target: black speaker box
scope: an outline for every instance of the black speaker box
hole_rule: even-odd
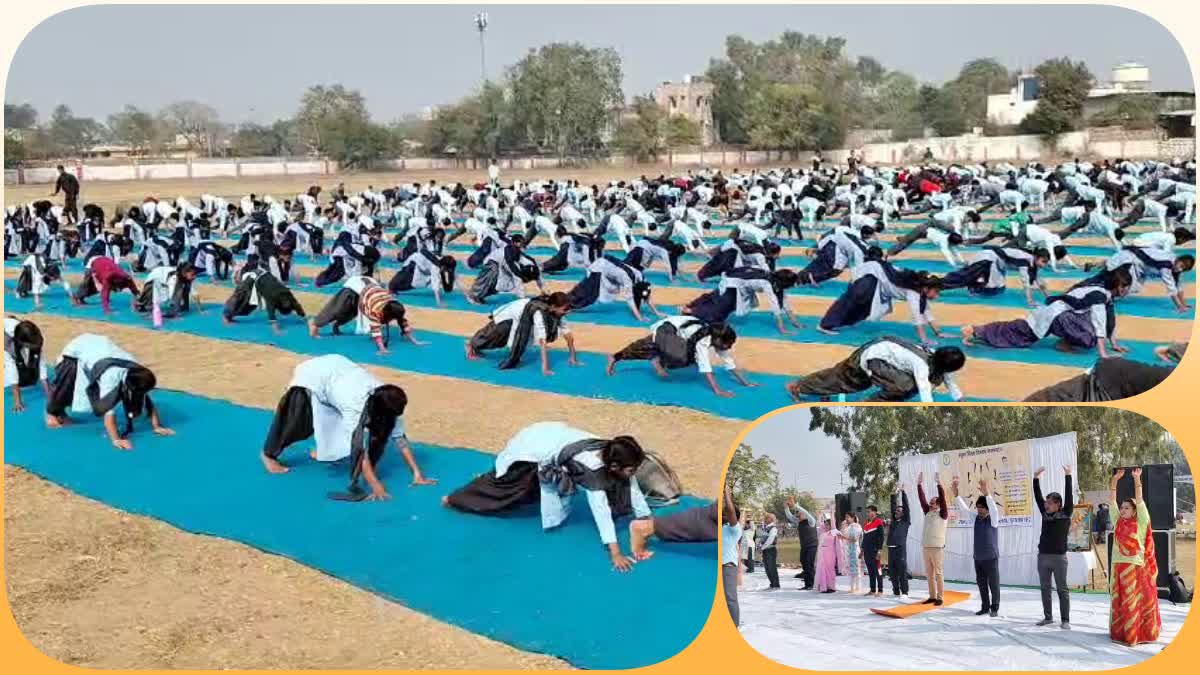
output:
[[[1174,467],[1170,464],[1154,464],[1142,467],[1143,496],[1151,518],[1151,528],[1155,530],[1167,530],[1174,529],[1176,511],[1174,481]],[[1128,473],[1133,467],[1126,467],[1126,473],[1118,483],[1117,488],[1118,504],[1121,500],[1133,498],[1134,494],[1133,476]],[[1115,513],[1110,515],[1114,520],[1117,515]]]

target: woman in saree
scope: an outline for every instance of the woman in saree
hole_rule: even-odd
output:
[[[1161,623],[1156,585],[1157,567],[1149,513],[1142,496],[1141,468],[1134,468],[1131,472],[1134,482],[1134,498],[1120,501],[1118,518],[1115,526],[1110,581],[1110,638],[1114,641],[1130,646],[1157,641],[1160,633]],[[1117,483],[1125,474],[1125,469],[1119,469],[1113,476],[1110,483],[1110,511],[1118,512]]]

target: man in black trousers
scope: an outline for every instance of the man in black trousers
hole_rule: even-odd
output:
[[[767,513],[759,540],[759,548],[761,552],[764,569],[769,582],[768,590],[777,590],[781,587],[778,576],[777,561],[777,541],[778,529],[774,513]]]
[[[890,500],[892,518],[889,523],[887,537],[888,559],[888,572],[894,595],[898,597],[908,597],[909,589],[909,581],[907,563],[907,539],[910,523],[909,500],[902,484],[897,487]],[[897,494],[900,498],[901,504],[897,505]]]
[[[815,520],[809,512],[797,504],[794,497],[789,497],[785,507],[784,512],[789,522],[797,527],[801,550],[800,555],[802,568],[801,575],[805,584],[800,590],[813,590],[815,581],[816,561],[818,546],[818,534]]]
[[[63,214],[70,217],[70,224],[76,224],[80,221],[77,203],[80,187],[78,179],[66,171],[63,165],[57,165],[58,175],[55,186],[55,191],[50,196],[55,196],[61,192],[64,196]]]

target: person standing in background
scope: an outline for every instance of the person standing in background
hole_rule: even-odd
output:
[[[818,531],[816,521],[810,513],[797,503],[794,496],[788,498],[784,511],[789,523],[796,526],[801,548],[800,554],[802,569],[801,574],[804,584],[800,590],[813,590],[815,582],[817,552],[819,545]]]
[[[959,493],[959,477],[955,476],[952,483],[952,489],[957,507],[961,513],[961,518],[973,521],[973,556],[977,582],[981,600],[981,609],[975,613],[978,617],[988,613],[992,617],[998,616],[1000,585],[999,579],[998,526],[1002,513],[992,497],[988,481],[984,479],[979,481],[980,496],[976,499],[974,512]]]
[[[917,487],[919,502],[925,515],[922,537],[925,570],[928,582],[929,597],[921,604],[933,604],[937,606],[943,605],[944,579],[943,567],[944,563],[945,543],[948,513],[945,491],[940,481],[940,476],[935,475],[937,494],[932,501],[927,501],[924,493],[923,472],[918,475],[918,483]]]
[[[730,487],[726,484],[722,507],[721,548],[722,582],[727,608],[735,627],[740,626],[740,615],[737,584],[739,563],[738,558],[738,545],[742,535],[742,531],[739,522],[739,511],[734,501]]]
[[[861,527],[861,556],[866,568],[869,579],[869,589],[868,596],[883,596],[883,579],[880,573],[880,552],[885,543],[884,522],[878,517],[877,508],[873,505],[869,505],[866,510],[866,521]],[[851,566],[855,566],[857,562],[851,561]],[[852,588],[856,585],[852,581]]]
[[[850,585],[849,592],[856,595],[859,591],[862,568],[863,555],[861,546],[864,535],[863,527],[858,523],[857,514],[847,513],[844,518],[843,532],[845,549],[846,573],[849,578]],[[882,532],[882,521],[876,531]],[[878,576],[878,565],[876,564],[876,576]]]
[[[1109,580],[1111,602],[1110,609],[1110,638],[1114,641],[1128,646],[1156,642],[1161,632],[1161,623],[1156,585],[1157,567],[1153,537],[1150,527],[1150,515],[1143,499],[1142,471],[1141,467],[1132,469],[1131,473],[1134,483],[1134,497],[1117,502],[1117,484],[1125,474],[1125,469],[1118,469],[1110,481],[1110,508],[1118,511],[1112,555],[1112,574]]]
[[[80,221],[77,203],[80,187],[79,180],[73,175],[67,172],[63,165],[58,165],[57,169],[59,173],[55,185],[55,189],[51,196],[55,196],[62,192],[64,196],[63,214],[70,217],[70,224],[76,224]]]
[[[1073,506],[1073,487],[1070,465],[1063,467],[1065,474],[1064,496],[1054,492],[1043,497],[1039,477],[1046,471],[1044,467],[1037,468],[1033,481],[1034,498],[1042,519],[1041,532],[1038,547],[1038,570],[1044,616],[1036,625],[1044,627],[1053,623],[1052,602],[1050,593],[1052,576],[1057,591],[1062,629],[1070,631],[1070,602],[1067,581],[1068,559],[1066,554]]]
[[[756,541],[754,524],[750,517],[749,513],[745,514],[743,529],[743,539],[745,568],[748,573],[753,573],[755,568],[754,562],[754,556]]]
[[[901,483],[891,497],[891,511],[892,519],[889,524],[887,534],[888,562],[888,570],[894,596],[907,598],[909,593],[907,554],[907,538],[911,522],[908,498]],[[897,505],[897,494],[901,499],[901,504]]]
[[[763,527],[759,535],[758,547],[760,551],[765,572],[769,582],[768,590],[777,590],[781,587],[779,582],[777,560],[777,542],[778,530],[776,516],[772,513],[767,513],[764,519]]]
[[[1110,526],[1110,513],[1108,504],[1100,504],[1096,513],[1093,524],[1094,540],[1096,545],[1104,545],[1107,532]]]

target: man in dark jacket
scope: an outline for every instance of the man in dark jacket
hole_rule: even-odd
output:
[[[1073,499],[1073,490],[1071,466],[1064,466],[1065,478],[1064,496],[1053,492],[1043,498],[1039,478],[1046,468],[1040,467],[1035,473],[1033,481],[1034,498],[1042,519],[1041,533],[1038,548],[1038,570],[1044,617],[1037,625],[1046,626],[1053,623],[1051,591],[1051,576],[1057,591],[1062,629],[1070,630],[1069,616],[1070,602],[1066,578],[1068,566],[1067,543],[1070,530]]]
[[[867,515],[862,527],[863,533],[861,545],[862,557],[868,573],[870,588],[868,596],[883,596],[883,580],[879,571],[880,559],[880,552],[885,543],[885,527],[883,522],[878,516],[877,507],[871,505],[866,508]]]
[[[908,500],[903,484],[897,486],[890,500],[892,518],[888,525],[887,539],[888,557],[888,571],[894,595],[908,597],[909,585],[906,542],[911,521]],[[897,496],[900,496],[901,504],[897,505]]]
[[[1110,516],[1107,504],[1100,504],[1093,523],[1094,538],[1096,545],[1104,545],[1107,532],[1110,526]]]
[[[67,172],[62,165],[58,165],[57,169],[59,173],[55,186],[54,196],[62,192],[64,196],[63,216],[69,216],[71,224],[77,224],[79,220],[77,201],[80,189],[79,181],[75,176]]]
[[[801,575],[805,584],[800,590],[813,590],[815,581],[816,561],[818,546],[818,534],[815,518],[806,510],[797,504],[794,497],[790,497],[787,502],[784,511],[789,522],[797,527],[801,550],[800,554],[802,568]]]

